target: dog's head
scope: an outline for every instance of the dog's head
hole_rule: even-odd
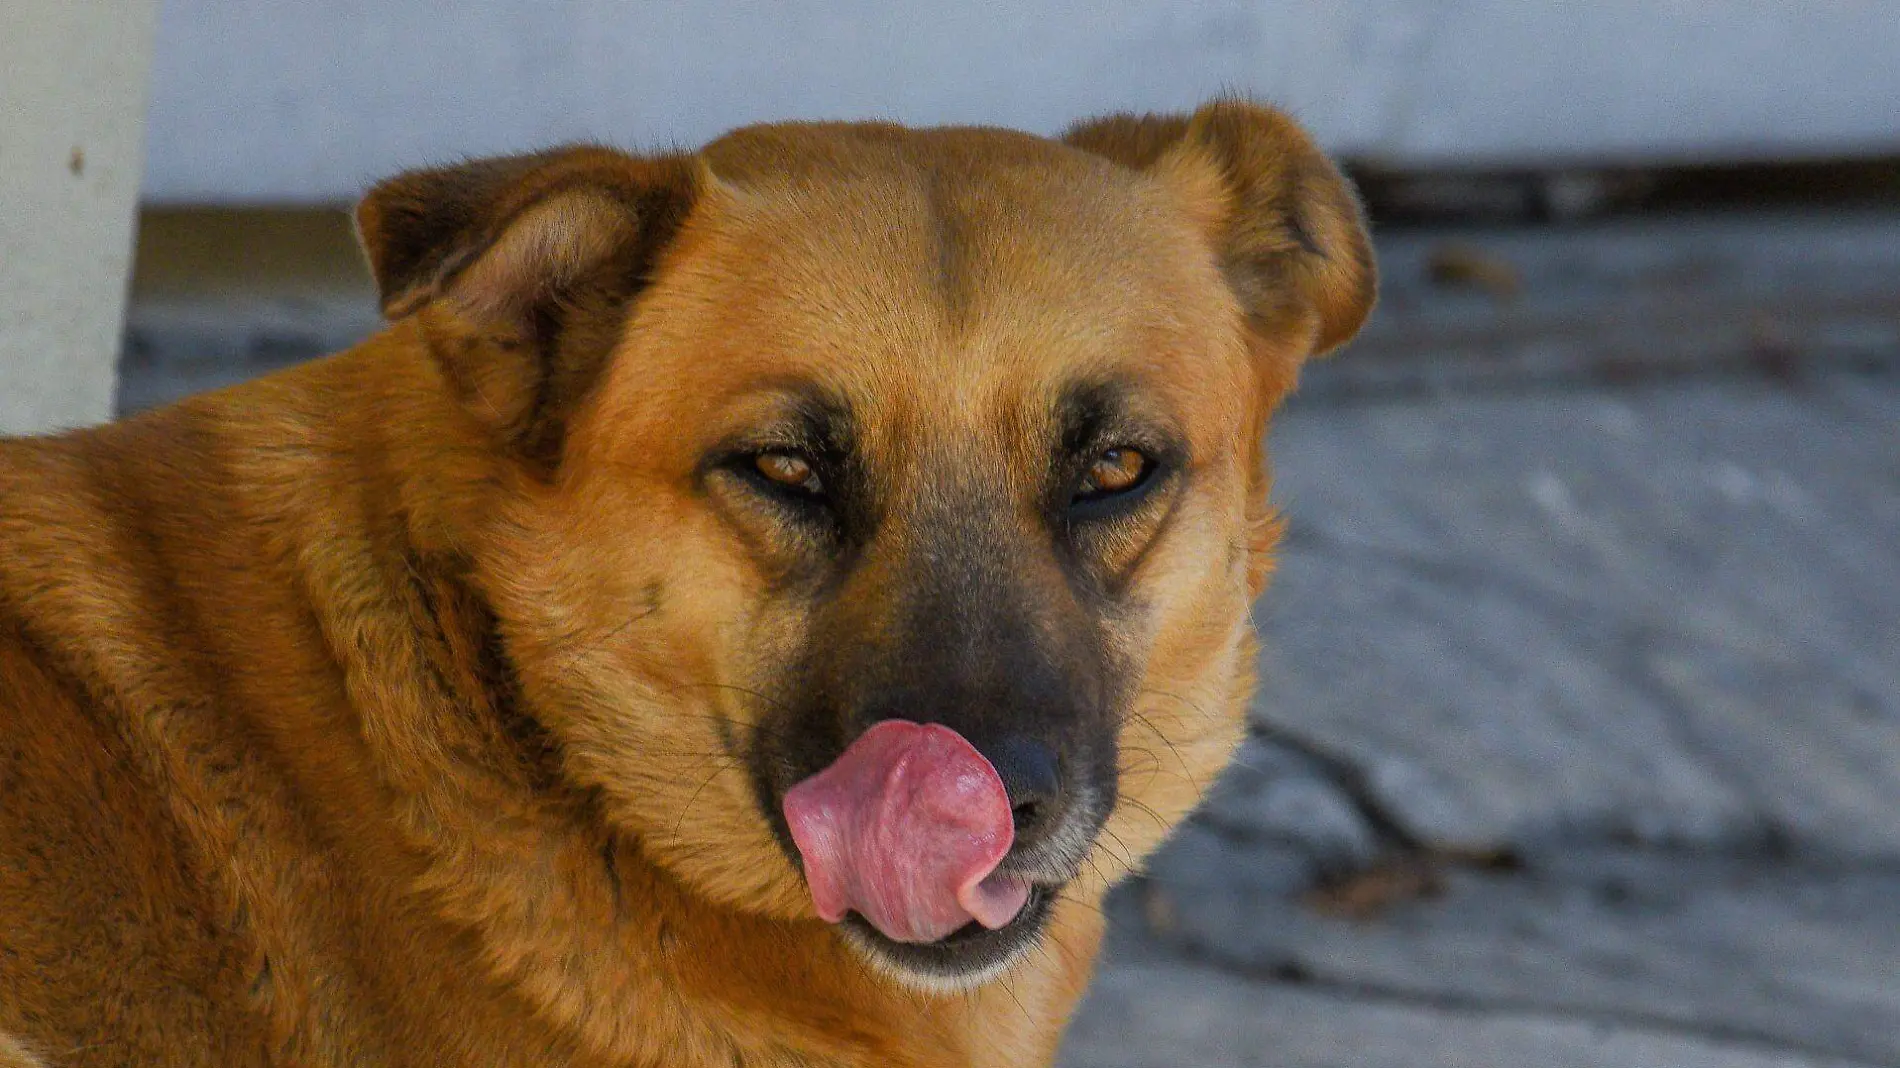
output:
[[[1288,119],[1262,107],[1222,101],[1188,116],[1102,119],[1054,141],[996,130],[805,124],[743,129],[692,155],[643,158],[587,147],[403,175],[372,191],[358,221],[387,312],[414,329],[475,437],[493,447],[503,488],[469,549],[532,712],[560,744],[566,776],[602,797],[605,817],[692,892],[756,914],[832,921],[878,965],[918,985],[966,985],[991,976],[1034,945],[1063,895],[1092,899],[1145,855],[1194,804],[1236,745],[1253,674],[1248,605],[1264,584],[1275,532],[1260,445],[1269,412],[1293,385],[1301,362],[1350,338],[1373,303],[1373,270],[1357,204],[1345,182]]]

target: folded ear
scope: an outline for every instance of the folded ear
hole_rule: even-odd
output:
[[[1225,274],[1263,339],[1294,338],[1302,356],[1323,354],[1350,339],[1365,321],[1376,299],[1376,273],[1361,207],[1349,183],[1292,120],[1279,111],[1240,100],[1220,100],[1185,116],[1111,116],[1078,124],[1065,134],[1066,143],[1151,173],[1172,186],[1215,247]]]
[[[376,185],[356,208],[357,227],[386,317],[414,317],[447,384],[470,414],[522,459],[547,472],[558,464],[565,424],[598,376],[628,305],[692,207],[699,171],[689,157],[639,158],[601,147],[574,147],[537,154],[476,161],[450,167],[408,172]]]

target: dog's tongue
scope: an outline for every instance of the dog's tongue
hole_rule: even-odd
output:
[[[784,798],[784,812],[802,859],[818,914],[832,923],[854,910],[891,940],[918,943],[937,941],[973,921],[993,930],[1010,922],[1026,904],[1031,888],[1021,880],[992,873],[1013,842],[1013,821],[1008,796],[995,768],[963,736],[945,726],[888,719],[871,727],[829,767],[791,788]]]

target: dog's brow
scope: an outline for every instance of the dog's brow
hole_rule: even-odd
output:
[[[816,450],[847,451],[854,438],[854,421],[850,406],[823,387],[804,381],[768,383],[739,397],[733,407],[753,413],[745,422],[745,427],[732,435],[735,443],[757,446],[780,444]]]
[[[838,451],[845,451],[853,438],[853,422],[850,407],[840,399],[816,387],[808,387],[795,393],[789,408],[789,414],[826,447]]]
[[[1125,385],[1107,380],[1073,384],[1062,393],[1057,406],[1057,422],[1060,429],[1058,446],[1064,453],[1073,453],[1085,447],[1103,424],[1111,421],[1122,409]]]
[[[1104,437],[1126,437],[1151,450],[1177,451],[1182,436],[1172,420],[1141,400],[1138,387],[1120,378],[1073,383],[1061,392],[1055,408],[1056,448],[1061,455],[1074,455],[1100,443]]]

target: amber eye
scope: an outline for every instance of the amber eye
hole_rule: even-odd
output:
[[[758,474],[771,483],[812,496],[821,495],[824,487],[811,461],[802,455],[790,452],[763,452],[754,457],[753,464]]]
[[[1075,495],[1079,503],[1108,497],[1127,492],[1141,485],[1150,472],[1151,462],[1142,452],[1130,447],[1116,447],[1105,451],[1096,458],[1087,470]]]

